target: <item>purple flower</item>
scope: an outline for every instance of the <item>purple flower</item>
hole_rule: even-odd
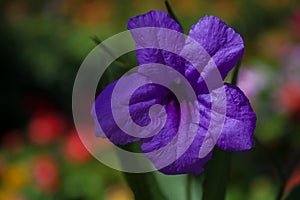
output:
[[[130,98],[129,105],[129,112],[132,119],[136,124],[142,127],[147,125],[152,121],[150,108],[155,104],[160,104],[167,114],[163,126],[158,133],[152,136],[147,135],[142,139],[126,133],[118,126],[113,116],[112,107],[112,94],[118,81],[116,81],[107,86],[97,98],[95,102],[95,106],[92,115],[94,116],[96,124],[96,130],[100,126],[108,139],[115,144],[122,145],[141,140],[140,146],[143,152],[153,162],[156,167],[159,166],[158,160],[168,160],[168,157],[174,157],[183,146],[186,138],[176,136],[179,126],[181,117],[188,114],[187,110],[193,110],[200,113],[201,118],[196,128],[196,134],[192,136],[193,140],[184,153],[177,158],[173,162],[162,168],[158,167],[159,171],[166,174],[179,174],[192,173],[197,174],[201,173],[206,162],[212,158],[212,149],[203,157],[199,157],[199,152],[209,127],[211,116],[219,113],[213,113],[208,89],[205,83],[206,78],[211,76],[214,72],[210,65],[206,65],[200,74],[191,63],[180,56],[162,49],[156,48],[139,48],[144,45],[143,42],[154,43],[158,44],[165,41],[160,37],[163,37],[163,33],[157,32],[150,33],[146,35],[137,35],[132,32],[137,48],[136,53],[137,59],[140,65],[153,63],[157,63],[169,66],[179,72],[189,82],[196,94],[198,107],[186,103],[183,110],[180,109],[181,103],[177,100],[175,95],[167,88],[157,84],[146,84],[136,89]],[[223,80],[224,80],[228,73],[242,57],[244,49],[243,41],[241,36],[219,19],[213,16],[206,16],[193,25],[189,33],[189,37],[191,37],[203,47],[213,60],[217,67]],[[228,151],[242,151],[251,149],[253,146],[253,135],[256,123],[256,116],[252,109],[248,100],[240,89],[225,82],[224,87],[226,95],[226,114],[222,131],[215,144],[218,148]],[[129,19],[128,26],[129,30],[146,27],[154,27],[165,28],[182,33],[181,27],[166,13],[159,11],[150,11],[148,13]],[[184,38],[178,38],[178,41],[169,45],[179,46],[190,51],[190,55],[195,55],[201,57],[200,52],[193,52],[193,46],[189,46]],[[176,149],[168,154],[147,154],[165,147],[168,143],[176,141]],[[124,87],[125,91],[131,89],[131,83],[129,80]],[[154,126],[160,127],[160,121],[153,121]],[[185,137],[191,137],[188,130]],[[119,98],[122,99],[121,93]],[[200,60],[204,62],[205,59]]]

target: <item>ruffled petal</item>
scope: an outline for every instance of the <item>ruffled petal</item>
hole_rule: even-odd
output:
[[[181,113],[179,102],[172,100],[167,106],[167,110],[171,113],[170,117],[170,121],[168,121],[163,129],[159,133],[152,137],[142,140],[141,144],[141,148],[143,152],[152,162],[158,169],[162,173],[171,175],[174,174],[180,174],[193,173],[197,175],[201,173],[206,162],[211,159],[212,151],[208,152],[206,156],[202,158],[199,157],[199,152],[206,134],[210,116],[207,110],[207,106],[201,105],[199,110],[197,108],[196,112],[200,112],[199,126],[195,125],[197,129],[192,129],[187,131],[182,134],[178,133],[179,124],[184,122],[180,121],[180,115],[189,115],[192,108],[188,110],[189,109],[182,109],[188,111]],[[157,150],[163,149],[167,152],[161,152]],[[161,168],[162,163],[168,163],[162,167]],[[195,131],[195,135],[191,132]],[[192,142],[188,142],[189,139]],[[184,104],[183,102],[181,106]]]
[[[134,17],[129,19],[128,22],[127,28],[130,30],[131,29],[146,27],[157,27],[166,28],[178,31],[179,32],[183,32],[179,24],[173,19],[165,12],[156,10],[152,10],[145,14]]]
[[[242,57],[244,50],[244,45],[242,37],[231,28],[218,18],[213,16],[206,16],[198,21],[198,23],[192,26],[189,33],[189,36],[197,41],[207,52],[212,58],[218,68],[223,79],[227,76],[228,73]],[[203,82],[204,78],[210,76],[210,73],[215,73],[211,69],[212,65],[208,65],[202,70],[201,77],[198,81],[199,83]],[[187,77],[196,74],[195,69],[191,69],[191,65],[186,68],[187,73]]]
[[[94,103],[91,110],[91,113],[90,113],[94,120],[94,130],[96,137],[106,138],[106,136],[103,131],[99,124],[98,119],[95,108],[95,103]]]
[[[224,86],[226,94],[226,115],[223,127],[220,136],[216,141],[216,146],[227,151],[242,151],[251,149],[253,145],[254,130],[256,125],[256,116],[248,100],[240,89],[230,84],[225,84]],[[180,174],[193,173],[197,175],[203,171],[203,166],[212,158],[212,150],[207,150],[207,154],[204,158],[199,158],[199,152],[202,147],[203,149],[203,142],[208,131],[212,114],[211,105],[212,107],[210,94],[202,94],[197,97],[200,104],[200,110],[201,115],[199,124],[199,128],[193,142],[183,155],[171,164],[158,170],[165,174]],[[157,135],[150,139],[142,141],[141,146],[144,153],[156,150],[167,144],[160,142],[167,138],[168,143],[172,140],[170,135],[176,135],[177,129],[173,128],[170,128],[161,132],[162,136]],[[160,153],[156,155],[148,158],[153,162],[155,166],[159,165],[159,160],[169,158],[160,158]],[[183,142],[178,138],[177,144],[179,149],[181,147]],[[214,114],[215,115],[219,114],[217,110]],[[163,135],[169,136],[164,138]],[[173,154],[177,154],[176,150]],[[175,119],[174,122],[178,123]]]
[[[183,48],[185,39],[182,34],[175,36],[171,32],[165,31],[158,29],[150,29],[141,32],[137,32],[131,31],[131,32],[136,43],[136,53],[137,59],[140,65],[150,63],[158,63],[167,65],[176,69],[180,72],[184,73],[184,61],[181,57],[177,55],[181,50]],[[161,11],[151,11],[145,14],[137,16],[129,19],[127,28],[131,30],[139,28],[153,27],[164,28],[182,33],[183,32],[179,24],[166,13]]]
[[[208,152],[208,153],[205,157],[201,158],[199,156],[199,152],[203,142],[205,134],[207,130],[206,130],[201,127],[199,127],[197,134],[194,139],[192,143],[182,155],[177,159],[173,162],[167,166],[161,169],[159,169],[159,171],[165,174],[173,175],[178,174],[192,174],[198,175],[204,171],[204,166],[212,157],[212,151]],[[177,148],[182,148],[184,141],[178,141],[177,146],[179,147]],[[157,160],[152,158],[152,163],[156,164]],[[174,154],[178,153],[175,150]],[[169,159],[167,158],[162,158],[165,159]],[[141,146],[142,148],[143,150],[143,146]]]
[[[177,160],[175,162],[168,166],[159,170],[161,172],[165,174],[171,175],[182,174],[192,174],[198,175],[204,171],[204,167],[207,162],[212,158],[212,151],[206,156],[205,157],[200,159],[198,156],[200,155],[196,153],[198,152],[199,154],[199,148],[198,146],[193,144],[187,152]]]
[[[151,119],[149,115],[149,111],[152,106],[158,104],[163,106],[160,110],[156,110],[156,113],[153,113],[154,117],[152,120],[156,120],[158,124],[162,122],[162,120],[159,116],[159,114],[161,110],[166,108],[166,106],[169,102],[172,96],[172,94],[168,89],[163,86],[155,84],[147,84],[138,88],[132,95],[130,100],[130,104],[129,111],[132,118],[135,123],[142,127],[146,126],[151,122]],[[169,114],[170,116],[170,111],[166,110],[168,116]],[[154,130],[157,127],[153,127]]]
[[[174,156],[176,156],[176,149],[172,153],[168,155],[170,157],[165,157],[160,155],[159,153],[155,154],[151,154],[151,157],[148,153],[157,150],[157,147],[161,145],[167,145],[161,140],[153,140],[153,137],[151,142],[147,141],[148,142],[142,141],[141,146],[142,150],[145,154],[153,163],[156,167],[161,165],[161,161],[162,162],[174,161],[162,168],[158,168],[159,171],[165,174],[171,175],[180,174],[189,174],[194,173],[192,174],[198,175],[203,172],[205,163],[211,159],[212,155],[212,151],[208,152],[206,156],[202,158],[199,158],[199,152],[204,138],[203,136],[204,130],[199,130],[199,132],[195,138],[193,142],[189,147],[178,159],[174,159]],[[165,129],[160,132],[161,135],[167,135],[163,139],[163,141],[170,140],[175,136],[171,134],[172,129]],[[177,147],[181,148],[181,142],[178,142]],[[175,133],[177,132],[172,132]]]
[[[143,152],[146,153],[152,152],[161,148],[165,146],[175,137],[178,130],[179,121],[180,119],[179,117],[180,113],[178,101],[173,97],[173,101],[172,99],[165,107],[166,110],[169,115],[167,120],[163,128],[156,134],[152,137],[148,138],[145,138],[141,143],[141,147]]]
[[[163,106],[154,112],[154,117],[150,131],[158,129],[158,127],[163,126],[163,113],[164,105],[167,105],[171,94],[169,90],[162,86],[154,84],[146,84],[139,87],[131,94],[126,93],[131,90],[128,88],[131,87],[135,77],[133,74],[122,78],[122,86],[124,83],[125,88],[120,91],[115,92],[118,97],[111,97],[118,81],[116,81],[107,86],[96,99],[94,108],[92,110],[92,115],[95,119],[95,125],[96,135],[102,137],[100,130],[102,129],[106,137],[115,144],[119,144],[122,145],[136,141],[144,137],[148,137],[149,132],[148,129],[143,132],[138,132],[137,138],[132,136],[133,132],[128,133],[123,129],[127,130],[126,127],[132,128],[130,123],[136,123],[143,131],[143,127],[149,125],[151,121],[151,119],[149,115],[150,109],[153,105],[158,104]],[[122,130],[118,125],[115,120],[112,109],[117,111],[119,119],[121,118],[119,125],[121,122]],[[131,100],[127,103],[125,102],[126,96]],[[128,116],[123,110],[129,110]],[[112,105],[112,102],[116,102],[116,105]],[[111,98],[118,99],[113,101]]]
[[[217,143],[217,147],[221,148],[222,150],[231,151],[242,151],[251,149],[253,146],[254,131],[256,126],[256,115],[253,110],[251,106],[249,101],[243,93],[239,88],[230,84],[225,84],[225,88],[227,100],[226,116],[225,121],[222,132],[219,138]]]
[[[97,98],[94,104],[94,108],[92,108],[92,115],[94,118],[96,134],[96,136],[103,136],[103,132],[107,138],[113,143],[122,145],[137,141],[139,138],[134,137],[127,134],[122,131],[118,126],[115,121],[112,113],[111,104],[111,99],[113,91],[117,82],[118,81],[115,81],[107,86],[100,94]],[[101,126],[102,132],[100,129]],[[93,113],[93,109],[95,110]]]

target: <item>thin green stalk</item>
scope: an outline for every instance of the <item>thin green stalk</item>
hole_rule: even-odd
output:
[[[281,200],[283,196],[284,192],[284,191],[286,184],[284,184],[287,182],[285,182],[283,183],[282,183],[279,189],[278,193],[276,197],[276,200]]]
[[[186,179],[186,200],[191,200],[191,178],[192,178],[190,174],[187,174]]]
[[[95,35],[90,37],[92,40],[96,45],[100,45],[100,47],[104,49],[110,56],[115,57],[114,55],[109,48],[102,43],[103,42],[100,38]],[[114,59],[114,64],[116,64],[121,67],[128,68],[130,66],[129,63],[128,63],[123,60],[119,58],[118,57],[115,61]]]
[[[172,9],[168,1],[166,0],[165,1],[165,5],[168,12],[169,16],[175,20],[180,26],[182,29],[182,26],[179,21]]]
[[[207,165],[205,172],[204,188],[203,193],[203,200],[224,200],[226,196],[226,190],[230,175],[231,156],[231,152],[226,152],[219,149],[215,148],[214,153],[214,155],[212,159]]]
[[[135,197],[135,200],[167,200],[167,199],[160,188],[158,183],[154,174],[150,172],[146,173],[131,173],[123,172],[124,177],[126,180],[129,186],[133,192]],[[127,144],[128,145],[118,146],[125,150],[133,152],[139,152],[141,151],[138,143],[136,141],[135,143]],[[120,162],[127,162],[127,161],[120,158]],[[135,163],[138,165],[138,162]]]
[[[154,174],[149,172],[150,173],[142,173],[138,174],[130,173],[123,173],[126,180],[129,186],[133,192],[135,197],[135,200],[166,200],[166,198],[159,187],[159,186],[155,177]]]
[[[229,180],[230,176],[231,160],[231,153],[215,148],[212,160],[209,162],[205,170],[205,177],[203,195],[203,199],[206,200],[224,200],[226,197],[226,190]],[[232,79],[231,84],[236,85],[238,80],[238,75],[241,64],[240,60],[235,68]]]
[[[238,80],[238,76],[241,65],[241,61],[239,61],[236,66],[234,71],[233,74],[231,82],[232,85],[237,85]]]

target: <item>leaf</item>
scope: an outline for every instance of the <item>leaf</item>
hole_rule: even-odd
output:
[[[135,198],[135,200],[146,200],[144,199],[151,200],[167,200],[167,199],[164,194],[163,194],[155,176],[154,173],[131,173],[123,172],[124,176],[129,186],[132,190],[134,194]],[[139,142],[137,142],[126,145],[120,146],[121,148],[134,152],[140,152]]]
[[[186,179],[186,175],[175,175],[169,176],[171,175],[165,175],[159,172],[155,172],[155,175],[157,179],[162,191],[169,200],[176,199],[179,197],[183,198],[184,197],[186,192],[185,183]]]
[[[297,186],[293,188],[291,192],[289,193],[285,199],[286,200],[299,200],[300,198],[300,185],[297,185]]]
[[[167,199],[161,190],[153,173],[142,173],[138,174],[128,173],[124,173],[125,178],[133,192],[135,197],[135,200],[146,200],[144,199],[151,200],[167,200]]]
[[[154,173],[156,177],[160,187],[164,195],[170,200],[179,199],[183,199],[186,195],[186,185],[187,175],[165,175],[159,172]],[[202,198],[202,185],[201,187],[202,181],[202,176],[196,176],[192,174],[190,174],[191,182],[190,188],[191,192],[191,200],[201,200]]]

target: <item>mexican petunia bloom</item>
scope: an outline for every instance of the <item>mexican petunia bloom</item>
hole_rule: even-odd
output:
[[[106,87],[96,99],[94,108],[92,112],[96,123],[96,128],[100,126],[108,139],[115,144],[122,145],[141,140],[140,145],[143,153],[157,166],[159,165],[158,160],[164,159],[160,153],[151,156],[147,156],[147,153],[155,151],[164,147],[173,140],[176,136],[180,122],[180,116],[187,114],[180,111],[180,104],[173,93],[167,88],[157,84],[147,84],[135,90],[130,99],[129,108],[130,116],[135,123],[141,126],[145,126],[150,123],[149,110],[152,105],[159,104],[167,111],[167,118],[162,128],[157,134],[143,139],[127,134],[119,128],[113,116],[111,104],[112,95],[117,82],[117,80]],[[180,56],[170,52],[157,48],[137,48],[136,53],[137,59],[140,65],[152,63],[157,63],[169,66],[179,72],[191,85],[197,96],[199,107],[196,111],[200,113],[201,118],[191,145],[173,162],[162,168],[158,168],[162,173],[169,174],[178,174],[193,173],[197,175],[202,172],[206,162],[211,159],[213,150],[212,148],[204,157],[199,157],[199,152],[204,141],[205,136],[209,127],[211,116],[216,113],[212,112],[212,105],[209,97],[209,93],[205,84],[204,77],[211,76],[213,69],[207,64],[201,74],[188,62]],[[229,72],[243,56],[244,46],[241,36],[219,19],[213,16],[206,16],[192,26],[188,36],[192,38],[201,45],[213,60],[223,81]],[[231,84],[225,83],[223,87],[225,92],[226,100],[226,114],[222,130],[220,135],[214,145],[222,150],[231,151],[242,151],[251,149],[253,146],[253,135],[256,123],[256,116],[248,100],[240,89]],[[164,12],[158,11],[151,11],[147,13],[130,19],[129,18],[128,27],[131,31],[138,28],[151,27],[156,27],[169,29],[181,33],[183,32],[179,24]],[[143,46],[143,41],[148,36],[143,36],[135,35],[132,31],[132,34],[137,46]],[[154,32],[149,43],[159,43],[164,41],[160,38],[159,32]],[[182,148],[184,138],[180,137],[176,140],[177,149]],[[190,49],[191,53],[197,55],[189,45],[185,43],[182,48]],[[169,152],[171,158],[177,152],[176,148],[174,152]],[[128,85],[124,86],[124,90],[130,86],[130,81]]]

